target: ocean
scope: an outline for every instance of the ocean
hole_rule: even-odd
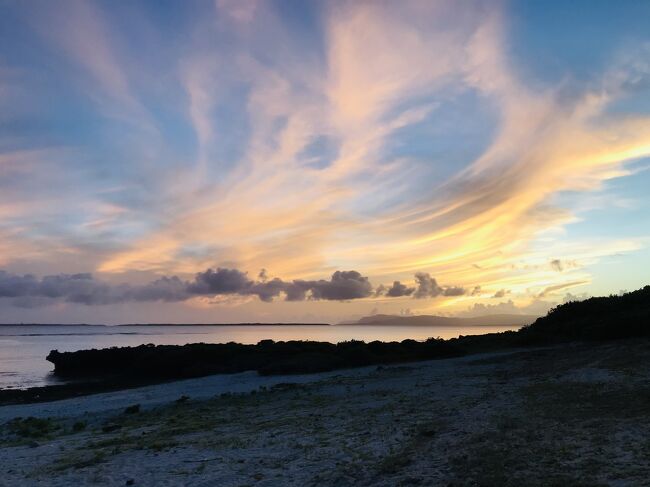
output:
[[[89,325],[0,325],[0,389],[33,387],[62,383],[52,373],[53,365],[45,359],[50,350],[69,351],[149,344],[180,345],[199,342],[212,343],[235,342],[249,344],[254,344],[264,339],[283,340],[315,340],[335,343],[353,339],[367,341],[379,340],[386,341],[400,341],[406,339],[424,340],[431,337],[452,338],[461,335],[481,334],[516,329],[520,327],[495,326],[455,327],[349,325],[140,325],[115,326]]]

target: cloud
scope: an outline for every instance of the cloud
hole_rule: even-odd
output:
[[[254,17],[256,9],[258,6],[256,0],[215,0],[215,5],[217,9],[218,13],[224,13],[237,22],[245,23],[250,23]]]
[[[538,294],[538,297],[541,298],[545,297],[550,294],[552,294],[559,290],[566,289],[579,286],[587,284],[591,281],[587,280],[577,280],[575,281],[567,282],[554,285],[546,287],[542,292]]]
[[[466,317],[501,314],[535,315],[540,316],[546,314],[551,308],[557,304],[556,302],[545,301],[540,299],[533,299],[529,304],[518,306],[511,300],[495,304],[475,303],[464,311],[458,313],[458,316]]]
[[[161,301],[168,302],[183,301],[190,298],[192,294],[188,288],[188,284],[176,276],[168,277],[164,276],[146,285],[133,288],[125,288],[131,290],[124,297],[134,301]]]
[[[417,285],[414,294],[414,298],[422,298],[442,296],[460,296],[466,294],[467,292],[464,288],[455,286],[447,287],[443,287],[438,284],[435,278],[432,278],[429,273],[419,272],[415,274]]]
[[[375,294],[374,292],[375,297],[383,296],[388,288],[383,284],[379,284],[375,289]]]
[[[576,295],[569,292],[567,292],[564,296],[562,300],[563,303],[578,301],[582,301],[592,297],[592,296],[587,293],[581,293]],[[618,294],[622,294],[626,292],[627,291],[622,291]]]
[[[392,286],[386,290],[386,296],[393,297],[410,296],[415,291],[415,287],[409,287],[403,284],[399,281],[394,281]]]
[[[367,277],[362,276],[358,271],[336,271],[329,282],[321,280],[316,282],[312,285],[312,294],[315,299],[341,300],[344,299],[355,299],[367,297],[372,293],[372,287]]]
[[[115,273],[134,268],[161,273],[182,273],[211,264],[182,251],[190,243],[219,246],[219,262],[235,262],[249,270],[265,265],[296,278],[312,278],[328,269],[329,261],[340,267],[350,260],[370,274],[397,277],[424,267],[461,285],[479,279],[499,290],[510,276],[507,265],[527,259],[529,244],[543,230],[563,225],[572,220],[571,212],[548,205],[554,194],[565,190],[592,191],[631,155],[647,153],[648,125],[622,119],[609,121],[605,109],[621,89],[611,82],[592,93],[588,86],[567,106],[558,87],[531,90],[508,55],[508,20],[499,8],[478,8],[470,13],[445,2],[427,5],[404,1],[398,9],[389,3],[352,3],[324,9],[324,58],[309,56],[270,12],[252,15],[247,2],[241,13],[232,13],[233,2],[217,2],[220,8],[253,27],[242,37],[234,36],[231,52],[222,52],[208,35],[194,62],[181,63],[194,127],[199,135],[198,151],[208,154],[222,141],[214,126],[223,95],[218,87],[236,80],[250,89],[246,103],[251,131],[249,141],[241,141],[244,157],[217,183],[201,194],[190,192],[162,220],[166,223],[143,238],[105,256],[98,270]],[[428,181],[413,161],[386,157],[384,148],[394,145],[393,137],[426,120],[436,121],[422,99],[451,97],[455,104],[468,94],[479,95],[494,111],[489,125],[494,132],[474,159],[468,158],[448,179]],[[337,155],[318,171],[302,165],[300,155],[318,137],[333,141]],[[431,191],[404,199],[401,205],[364,207],[365,202],[396,196],[395,173],[407,188],[427,181]],[[277,52],[288,53],[265,63],[253,55],[273,31]],[[461,294],[461,288],[446,290],[430,283],[420,290],[419,296]],[[230,39],[230,23],[224,22],[217,33]],[[525,279],[532,287],[539,282],[540,274],[531,272]],[[263,295],[272,295],[280,285],[276,282]],[[428,166],[447,163],[442,159],[429,161]],[[291,289],[300,298],[301,286]]]
[[[79,0],[67,0],[56,6],[46,3],[41,4],[35,9],[30,9],[26,16],[50,47],[58,47],[85,75],[78,78],[85,78],[83,85],[91,99],[99,102],[103,110],[109,115],[131,123],[135,120],[150,131],[152,127],[150,116],[130,86],[130,81],[120,56],[116,49],[120,39],[118,34],[113,32],[108,22],[108,17],[96,3]]]
[[[491,297],[494,298],[502,298],[511,291],[508,290],[502,289],[498,291]]]
[[[438,296],[442,294],[443,290],[437,283],[436,279],[432,278],[428,273],[419,272],[415,274],[415,278],[417,283],[417,288],[414,295],[417,298],[434,297]]]
[[[86,273],[78,274],[62,274],[45,276],[41,279],[30,274],[20,275],[0,271],[0,298],[13,298],[16,305],[23,307],[32,307],[53,302],[60,300],[73,303],[89,305],[102,304],[112,304],[134,299],[135,295],[130,294],[135,290],[129,285],[114,286],[94,280],[92,275]],[[161,299],[158,295],[153,300]]]
[[[374,289],[368,278],[357,271],[335,271],[329,279],[310,280],[296,279],[286,281],[276,277],[270,280],[265,272],[260,272],[257,280],[251,279],[245,271],[219,267],[196,273],[192,279],[184,280],[176,276],[164,276],[145,284],[112,284],[96,280],[90,273],[50,275],[39,278],[31,274],[19,275],[0,270],[0,298],[11,298],[13,305],[27,308],[47,305],[60,301],[88,305],[103,305],[130,302],[181,302],[197,297],[215,298],[232,296],[255,297],[264,302],[270,302],[282,296],[287,301],[344,301],[382,296],[393,297],[412,296],[419,298],[443,296],[459,296],[467,294],[467,289],[455,286],[439,286],[436,280],[427,273],[416,273],[417,287],[410,287],[395,280],[390,288],[380,284]]]
[[[244,291],[252,286],[253,282],[248,278],[246,273],[235,269],[218,268],[217,270],[208,269],[204,272],[197,273],[193,282],[189,283],[188,290],[191,294],[204,295],[208,295],[231,294],[235,293],[244,294]]]
[[[363,276],[358,271],[335,271],[329,280],[295,280],[286,282],[278,278],[256,281],[250,279],[246,273],[236,269],[218,268],[197,273],[191,281],[185,281],[176,276],[169,277],[165,276],[143,285],[118,284],[114,285],[96,280],[91,274],[64,274],[45,276],[40,279],[31,274],[21,275],[0,271],[0,298],[12,298],[14,305],[22,307],[36,307],[60,301],[89,305],[102,305],[126,302],[146,302],[153,301],[178,302],[201,296],[211,297],[232,295],[249,296],[257,296],[261,301],[269,302],[284,293],[286,301],[319,300],[341,301],[365,298],[372,295],[373,289],[367,277]]]
[[[549,266],[554,270],[558,272],[562,272],[565,270],[574,269],[580,267],[579,263],[574,259],[569,260],[565,259],[553,259],[549,262]]]
[[[462,287],[456,286],[450,286],[452,287],[447,287],[443,289],[443,295],[446,296],[461,296],[466,294],[466,290]]]
[[[263,282],[264,282],[268,279],[267,270],[264,268],[262,268],[258,274],[258,279]]]
[[[287,300],[300,300],[305,299],[305,296],[309,291],[311,299],[340,300],[356,299],[368,297],[372,294],[373,289],[367,277],[362,276],[358,271],[336,271],[329,281],[324,280],[312,281],[296,280],[286,285]]]

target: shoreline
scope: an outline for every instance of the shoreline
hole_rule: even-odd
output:
[[[196,343],[184,345],[144,345],[128,347],[84,350],[60,353],[55,350],[49,353],[47,360],[55,364],[54,376],[67,381],[63,383],[20,389],[0,389],[0,405],[24,404],[64,399],[215,375],[231,375],[244,372],[256,373],[261,376],[289,376],[327,372],[372,366],[408,363],[464,356],[468,354],[444,340],[430,339],[424,341],[406,340],[399,342],[367,342],[357,341],[334,344],[328,342],[302,341],[276,342],[264,339],[254,346],[236,343],[218,344]]]
[[[172,402],[184,395],[194,399],[204,399],[223,394],[235,394],[248,393],[261,387],[269,388],[279,384],[309,384],[339,376],[352,377],[362,377],[378,370],[389,370],[399,368],[445,369],[458,363],[493,358],[523,351],[524,350],[512,350],[452,358],[386,365],[376,365],[305,374],[261,376],[254,371],[248,371],[230,374],[217,374],[194,378],[164,381],[156,383],[133,385],[128,387],[54,399],[22,403],[0,404],[0,423],[15,417],[18,412],[21,416],[49,417],[75,415],[77,407],[89,412],[104,412],[119,411],[134,403],[139,403],[144,409]]]

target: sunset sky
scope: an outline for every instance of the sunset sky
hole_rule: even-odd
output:
[[[566,300],[636,289],[650,282],[650,1],[381,2],[307,1],[0,1],[0,322],[118,323],[127,322],[339,321],[375,313],[469,315],[497,313],[539,314]]]

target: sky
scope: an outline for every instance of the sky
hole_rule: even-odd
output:
[[[636,289],[650,283],[650,7],[648,1],[299,1],[32,1],[0,0],[0,322],[52,323],[221,322],[335,322],[377,313],[469,316],[498,313],[539,314],[564,301]]]

